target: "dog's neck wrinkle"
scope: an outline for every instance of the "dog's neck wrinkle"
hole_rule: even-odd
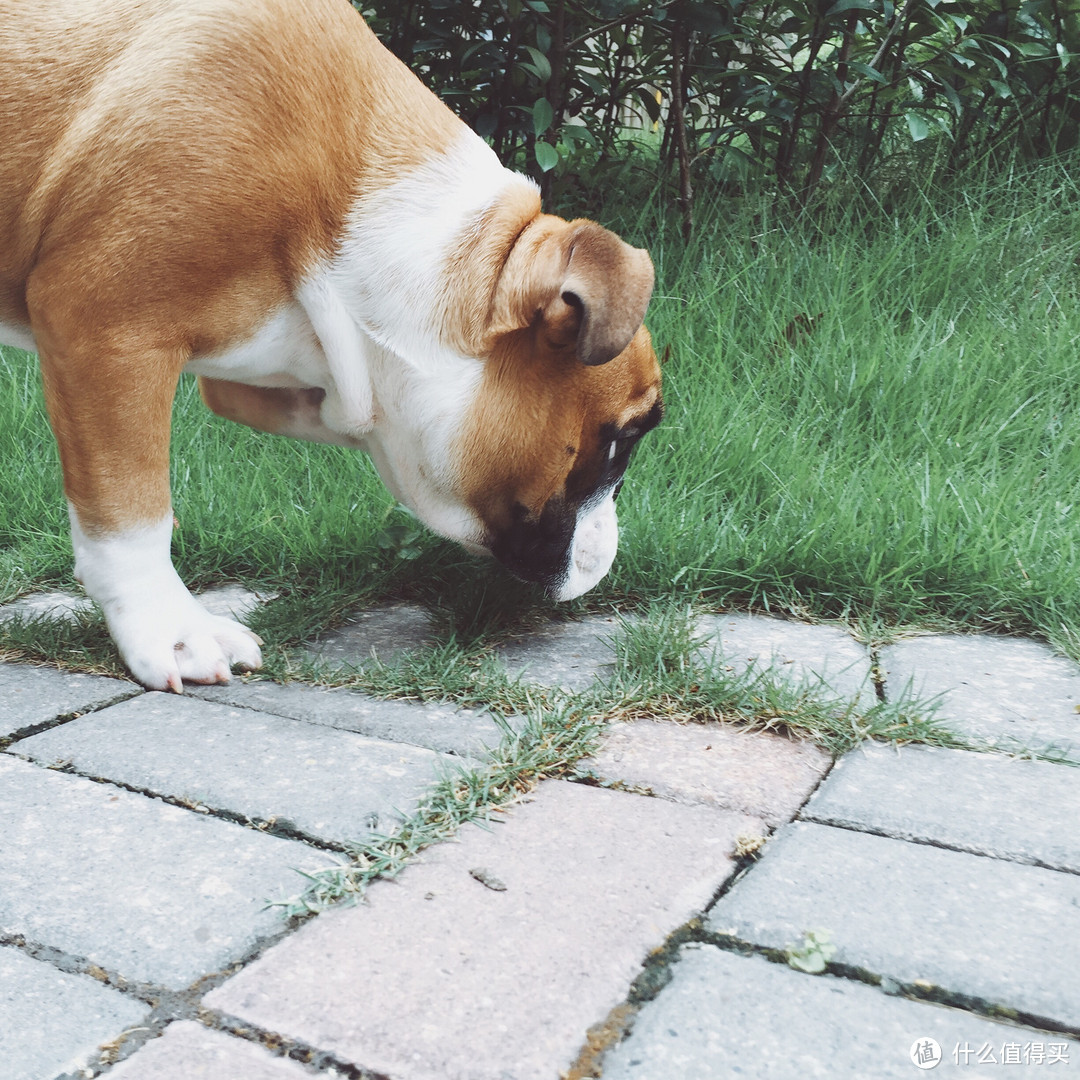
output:
[[[539,210],[539,196],[531,182],[504,168],[484,141],[463,126],[451,149],[435,155],[381,190],[360,195],[354,202],[342,242],[330,265],[329,276],[346,309],[369,336],[410,364],[438,367],[450,355],[476,358],[497,276],[515,235]]]

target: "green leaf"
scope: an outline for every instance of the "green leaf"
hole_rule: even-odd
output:
[[[812,974],[821,974],[826,968],[828,963],[836,953],[836,947],[831,942],[831,932],[824,930],[811,930],[804,933],[803,941],[798,945],[790,945],[784,950],[787,963],[794,968]]]
[[[559,154],[555,147],[546,142],[538,141],[535,147],[535,156],[537,163],[543,172],[548,172],[559,162]]]
[[[881,84],[887,83],[887,79],[881,72],[867,64],[855,61],[851,61],[849,65],[851,70]]]
[[[551,67],[548,58],[538,49],[532,46],[524,46],[532,59],[532,65],[521,65],[533,71],[541,82],[547,82],[551,77]]]
[[[874,0],[838,0],[825,12],[825,18],[830,18],[838,14],[852,10],[869,11],[877,11],[877,6]]]
[[[905,114],[909,129],[913,141],[918,142],[923,140],[929,135],[929,126],[925,118],[915,113],[909,112]]]
[[[661,105],[654,92],[644,86],[637,89],[637,94],[649,117],[652,122],[659,121],[661,114]]]
[[[812,952],[806,956],[791,955],[788,959],[789,966],[810,974],[820,974],[826,969],[826,961],[820,952]]]
[[[532,115],[534,134],[539,137],[550,128],[554,118],[554,110],[546,97],[542,97],[535,102],[532,111]]]

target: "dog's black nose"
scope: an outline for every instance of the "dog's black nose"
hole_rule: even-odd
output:
[[[519,504],[514,506],[511,524],[495,537],[491,545],[492,554],[513,574],[523,580],[542,584],[550,590],[557,587],[565,578],[571,556],[577,514],[558,499],[551,499],[538,516],[529,512],[527,508]]]

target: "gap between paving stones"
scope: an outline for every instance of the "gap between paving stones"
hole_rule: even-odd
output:
[[[804,816],[800,813],[796,819],[822,824],[828,827],[857,834],[869,835],[894,840],[900,840],[905,843],[1001,862],[1032,866],[1072,876],[1080,876],[1080,869],[1055,865],[1036,857],[1012,858],[1001,856],[969,846],[947,842],[942,840],[922,837],[908,836],[899,837],[894,833],[882,828],[852,823],[833,821],[825,821],[813,816]],[[1071,767],[1065,764],[1063,768]]]
[[[721,883],[701,913],[669,934],[662,944],[651,951],[642,961],[641,970],[631,983],[624,1001],[613,1008],[606,1017],[590,1026],[586,1032],[581,1050],[573,1065],[561,1076],[559,1080],[589,1080],[603,1075],[604,1055],[630,1036],[642,1006],[655,999],[671,981],[684,945],[711,943],[704,922],[706,915],[739,880],[752,871],[760,855],[760,846],[750,850],[734,852],[735,870]],[[827,778],[836,764],[833,760],[823,771],[816,782],[807,792],[795,816],[806,806]],[[575,782],[597,784],[592,776],[574,776]],[[647,797],[654,797],[650,791],[636,792]],[[768,841],[767,835],[761,838],[763,847]]]
[[[385,1077],[348,1063],[327,1052],[203,1005],[202,999],[297,929],[297,924],[284,924],[280,932],[263,938],[253,949],[224,969],[202,976],[186,989],[176,990],[149,983],[133,982],[96,964],[54,948],[28,941],[19,935],[0,935],[0,945],[14,947],[21,953],[62,973],[88,976],[121,995],[123,999],[136,1001],[148,1008],[148,1013],[136,1026],[123,1030],[112,1041],[101,1046],[103,1055],[99,1061],[88,1063],[73,1073],[58,1074],[54,1080],[87,1080],[112,1073],[113,1067],[132,1057],[145,1045],[161,1035],[175,1021],[192,1021],[207,1029],[222,1032],[270,1051],[273,1055],[306,1065],[318,1072],[334,1071],[345,1080],[390,1080]]]
[[[631,1037],[641,1007],[655,1000],[671,982],[688,946],[710,946],[738,956],[757,957],[806,979],[829,977],[855,982],[877,990],[886,996],[954,1009],[965,1014],[982,1017],[1011,1029],[1042,1034],[1080,1037],[1080,1030],[973,996],[913,982],[900,982],[860,966],[829,961],[823,972],[810,974],[792,968],[786,951],[708,930],[706,923],[708,913],[757,863],[752,854],[743,858],[739,870],[724,882],[704,912],[675,930],[644,960],[641,971],[631,985],[625,1001],[610,1012],[608,1016],[588,1029],[581,1052],[574,1064],[559,1080],[584,1080],[602,1076],[606,1054]]]
[[[708,929],[707,914],[755,868],[761,854],[757,850],[740,857],[737,871],[724,881],[700,917],[696,917],[674,931],[644,960],[641,972],[631,985],[624,1003],[612,1010],[609,1016],[589,1029],[579,1058],[562,1080],[582,1080],[601,1075],[606,1053],[629,1038],[642,1006],[656,999],[673,978],[686,945],[709,945],[733,954],[760,957],[780,967],[791,968],[788,951],[801,943],[793,941],[783,950]],[[898,981],[859,965],[829,961],[821,974],[864,984],[886,995],[951,1008],[1023,1031],[1080,1037],[1080,1028],[971,994],[914,981]],[[1072,870],[1031,859],[1011,858],[922,838],[904,836],[901,841],[1006,863],[1039,866],[1054,872],[1077,873]],[[897,839],[888,832],[831,821],[827,827]],[[833,763],[807,796],[795,818],[800,819],[837,764]],[[808,979],[815,976],[795,971]]]
[[[210,806],[179,796],[169,796],[151,788],[133,785],[107,776],[81,771],[65,763],[46,765],[31,757],[8,750],[8,755],[49,771],[77,777],[98,784],[112,786],[130,793],[158,801],[201,816],[212,817],[267,835],[297,841],[324,852],[335,854],[342,854],[354,849],[356,845],[314,837],[297,829],[290,824],[282,825],[274,819],[263,820],[246,816],[223,807]]]

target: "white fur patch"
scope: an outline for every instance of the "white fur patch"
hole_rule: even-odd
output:
[[[300,304],[294,302],[267,314],[266,320],[250,337],[220,352],[193,357],[184,369],[190,373],[258,386],[314,387],[323,385],[327,378],[327,364],[317,336],[309,318]]]
[[[556,601],[572,600],[593,588],[609,571],[614,561],[618,545],[618,526],[614,494],[609,492],[600,502],[585,506],[579,513],[573,539],[570,565],[561,587],[552,594]]]
[[[446,283],[442,277],[445,262],[468,222],[475,220],[511,189],[520,185],[536,190],[531,181],[504,168],[491,148],[471,130],[466,129],[447,152],[433,157],[392,184],[356,203],[352,211],[339,250],[330,267],[331,279],[346,308],[370,336],[412,365],[427,367],[443,363],[447,352],[441,343],[443,306],[446,300]]]
[[[29,328],[10,323],[0,322],[0,344],[7,345],[29,352],[37,352],[36,342]]]
[[[211,615],[192,597],[174,570],[169,553],[173,522],[171,513],[157,523],[98,538],[87,534],[80,525],[76,510],[69,504],[75,572],[90,597],[100,606],[122,657],[137,680],[152,689],[182,692],[182,680],[204,683],[228,682],[232,664],[251,669],[262,665],[258,638],[251,631],[230,619]]]

